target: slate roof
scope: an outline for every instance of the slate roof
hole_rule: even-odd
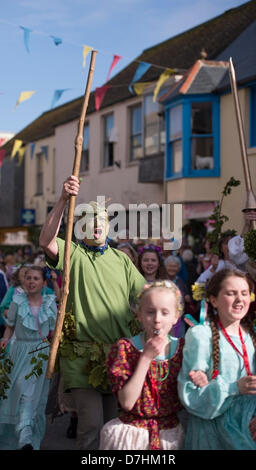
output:
[[[190,95],[191,94],[195,94],[212,93],[220,83],[225,75],[228,69],[228,62],[220,61],[210,61],[201,59],[196,61],[194,65],[189,69],[179,81],[178,83],[173,85],[167,91],[159,100],[161,102],[169,101],[175,98],[176,96],[184,94]]]
[[[222,52],[218,56],[215,60],[228,60],[231,56],[235,70],[237,83],[241,85],[246,82],[256,80],[256,55],[255,51],[256,45],[256,21],[254,21],[245,31],[241,33],[239,37]],[[218,91],[222,91],[230,87],[229,73],[226,73],[218,87]]]
[[[225,68],[219,65],[217,61],[215,65],[208,65],[205,62],[200,69],[195,79],[192,83],[189,89],[189,94],[194,94],[209,93],[213,92],[216,87],[220,82],[226,73],[227,68],[227,64]]]
[[[128,99],[132,96],[128,90],[128,86],[132,79],[137,68],[139,62],[143,61],[154,64],[143,77],[143,81],[149,81],[156,80],[163,70],[158,66],[173,68],[179,71],[183,71],[189,68],[200,58],[202,49],[206,50],[208,60],[212,60],[218,57],[224,49],[238,37],[252,22],[256,20],[256,0],[251,0],[236,8],[231,9],[220,15],[193,28],[145,50],[131,63],[109,81],[107,85],[112,86],[107,92],[100,109]],[[15,138],[23,140],[23,142],[31,142],[54,134],[54,130],[56,126],[79,118],[82,104],[82,96],[54,109],[44,113],[16,135]],[[95,111],[94,102],[94,92],[92,92],[90,97],[87,114],[89,114]],[[6,152],[10,152],[13,145],[13,139],[5,145]]]

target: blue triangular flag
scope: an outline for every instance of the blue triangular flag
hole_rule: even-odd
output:
[[[132,80],[130,84],[129,85],[128,90],[129,88],[130,93],[134,94],[134,92],[132,88],[132,84],[139,80],[147,71],[150,68],[151,64],[145,62],[141,62],[136,70],[136,71]]]
[[[30,53],[28,45],[29,40],[30,32],[32,32],[32,30],[28,28],[21,26],[19,27],[24,30],[24,41],[25,47],[28,53],[29,51]]]
[[[65,91],[69,89],[58,89],[54,91],[53,100],[52,98],[51,108],[53,108],[55,104],[60,98]]]
[[[35,143],[30,143],[30,155],[31,159],[33,159],[35,147]]]
[[[62,39],[58,37],[52,35],[50,36],[53,40],[55,45],[57,46],[62,43]]]

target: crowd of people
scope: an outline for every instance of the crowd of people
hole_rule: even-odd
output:
[[[39,241],[40,248],[35,254],[19,249],[12,255],[1,255],[0,286],[1,301],[0,308],[2,335],[0,346],[13,363],[6,400],[0,396],[0,449],[39,449],[45,430],[46,406],[50,393],[55,393],[61,412],[71,412],[67,437],[76,437],[78,450],[122,450],[229,449],[256,449],[256,373],[255,357],[256,337],[253,325],[256,307],[252,296],[256,281],[246,272],[246,257],[240,237],[227,232],[219,239],[218,254],[212,252],[208,236],[203,240],[201,250],[195,253],[185,238],[179,250],[168,251],[163,249],[164,240],[118,238],[114,241],[108,238],[109,222],[106,208],[91,201],[93,216],[87,223],[86,239],[71,241],[69,294],[66,308],[74,322],[72,335],[65,334],[65,340],[58,350],[58,385],[49,393],[50,380],[45,377],[47,361],[42,359],[40,374],[31,372],[31,354],[42,350],[47,354],[55,324],[61,289],[65,242],[59,235],[60,223],[70,195],[78,196],[80,181],[72,175],[64,183],[60,197],[42,228]],[[97,365],[99,371],[105,371],[106,380],[95,385],[88,370],[90,363],[90,351],[96,346],[102,345],[106,359]],[[205,292],[206,311],[202,318],[202,302],[193,298],[193,285],[200,284]],[[256,208],[244,213],[245,227],[249,227],[248,221],[256,220]],[[195,326],[191,326],[186,316],[193,317]]]

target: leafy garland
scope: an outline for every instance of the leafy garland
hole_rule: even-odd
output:
[[[0,399],[7,399],[6,390],[10,388],[10,380],[9,375],[11,371],[13,364],[11,360],[7,357],[6,350],[2,349],[0,351]]]
[[[106,360],[112,344],[107,344],[97,339],[93,342],[81,342],[75,341],[76,337],[75,318],[72,312],[66,313],[62,333],[59,350],[58,352],[59,356],[69,358],[71,361],[76,359],[77,357],[84,358],[84,364],[83,371],[88,378],[88,383],[98,390],[104,393],[110,392],[110,389],[107,374]],[[129,328],[133,337],[141,332],[141,326],[135,315],[134,315],[129,324]]]
[[[27,380],[34,375],[37,379],[38,378],[42,375],[43,371],[43,361],[48,361],[49,355],[37,351],[41,351],[41,349],[44,349],[49,347],[50,343],[46,338],[42,343],[40,343],[36,349],[36,350],[30,352],[29,354],[33,354],[33,356],[30,361],[30,363],[33,367],[30,373],[25,376],[25,380]],[[39,347],[41,344],[45,344],[46,343],[48,344],[46,345],[41,348]],[[35,354],[38,353],[37,355]]]
[[[244,250],[248,257],[253,261],[255,261],[256,259],[256,230],[254,229],[250,229],[244,236]]]
[[[91,343],[87,342],[79,342],[75,341],[76,335],[75,318],[71,309],[71,311],[65,314],[65,316],[59,350],[59,355],[62,357],[67,357],[71,360],[74,360],[78,357],[84,358],[84,372],[88,377],[88,383],[97,389],[105,392],[110,391],[107,378],[106,359],[111,345],[107,345],[99,340]]]
[[[50,346],[50,340],[44,339],[43,342],[39,344],[35,350],[29,353],[34,355],[31,359],[30,363],[33,367],[30,373],[25,376],[25,379],[28,380],[32,376],[38,377],[42,375],[43,371],[43,361],[48,361],[50,355],[38,352]],[[65,347],[65,341],[68,342],[67,338],[75,339],[75,321],[74,317],[71,312],[67,312],[64,318],[63,327],[61,335],[61,339],[60,344]],[[58,368],[58,361],[56,361],[55,371],[57,372]],[[40,344],[48,343],[46,345],[40,348]]]
[[[84,372],[88,377],[88,383],[92,385],[95,388],[103,391],[104,392],[110,391],[109,382],[108,384],[107,374],[106,359],[110,349],[111,345],[107,345],[100,341],[96,341],[95,343],[85,345],[86,355],[84,367]]]
[[[240,185],[240,181],[235,179],[234,177],[231,177],[225,186],[221,194],[222,194],[220,201],[216,205],[212,214],[209,218],[212,221],[210,225],[213,229],[209,234],[208,232],[207,237],[212,245],[211,252],[214,254],[219,254],[218,245],[220,240],[223,235],[227,235],[236,236],[236,230],[228,230],[222,233],[223,224],[229,220],[229,217],[221,213],[223,202],[225,197],[231,194],[232,188]]]

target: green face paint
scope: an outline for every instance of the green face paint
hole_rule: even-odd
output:
[[[99,246],[104,245],[109,231],[109,224],[108,215],[106,209],[98,204],[94,200],[88,203],[92,207],[93,211],[91,214],[88,214],[85,226],[86,230],[86,236],[83,241],[89,246],[94,245]]]

